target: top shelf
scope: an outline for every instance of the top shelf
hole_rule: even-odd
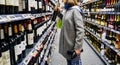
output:
[[[120,12],[110,12],[104,11],[106,12],[84,12],[84,15],[86,13],[97,14],[116,14],[120,15]]]
[[[18,21],[28,19],[33,19],[43,16],[47,15],[51,15],[52,13],[51,12],[47,12],[47,13],[34,14],[17,14],[5,15],[0,15],[0,24],[5,23]]]
[[[79,6],[84,6],[98,1],[100,0],[93,0],[91,1],[86,2]]]

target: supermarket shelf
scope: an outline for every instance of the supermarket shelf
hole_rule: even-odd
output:
[[[98,1],[100,0],[93,0],[91,1],[86,2],[79,6],[84,6]]]
[[[36,18],[47,15],[51,15],[53,13],[49,12],[48,13],[36,14],[17,14],[5,15],[0,15],[0,24],[4,23],[13,22],[14,22],[27,19],[32,19]]]
[[[105,11],[103,12],[82,12],[85,14],[86,13],[97,14],[118,14],[119,16],[120,12],[111,12]]]
[[[115,33],[120,34],[120,32],[110,28],[102,25],[98,25],[98,24],[88,20],[84,20],[84,21],[93,25],[98,26],[107,30],[111,31]]]
[[[85,28],[86,32],[87,31],[99,40],[105,45],[110,48],[118,54],[120,54],[120,50],[116,49],[114,46],[110,45],[107,41],[103,40],[99,37],[93,33],[89,31],[89,30]]]
[[[55,35],[56,34],[54,34],[51,39],[52,39],[49,44],[46,51],[42,61],[41,64],[41,65],[45,65],[45,62],[48,55],[50,51],[51,45],[53,41],[53,39]]]
[[[32,14],[32,16],[36,18],[48,15],[52,15],[52,13],[50,12],[46,13],[44,13],[38,14]]]
[[[36,44],[32,50],[31,50],[27,56],[19,65],[28,65],[28,64],[32,58],[33,56],[34,53],[35,55],[35,56],[39,53],[35,52],[38,50],[36,49],[40,49],[40,47],[45,38],[51,29],[52,27],[55,23],[56,22],[53,22],[46,32],[42,35],[40,39]]]
[[[42,61],[38,63],[42,63],[43,61],[41,60],[44,60],[45,55],[47,51],[47,50],[51,50],[47,48],[50,47],[48,46],[52,43],[52,39],[51,36],[52,38],[54,33],[50,33],[52,34],[50,35],[48,40],[44,46],[43,50],[42,50],[40,55],[40,59],[38,60]]]
[[[93,50],[100,58],[104,63],[106,65],[110,65],[105,59],[104,57],[100,55],[100,54],[94,47],[91,43],[88,43],[90,42],[86,39],[84,39]]]
[[[51,3],[54,7],[56,4],[57,3],[53,0],[50,0]]]
[[[49,21],[50,19],[47,20],[42,22],[41,22],[35,25],[34,28],[35,29],[39,28],[41,26]]]

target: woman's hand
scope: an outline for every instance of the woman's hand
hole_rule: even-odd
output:
[[[60,11],[60,7],[59,6],[55,6],[55,11]]]
[[[79,55],[81,54],[81,51],[76,49],[75,52],[78,56]]]

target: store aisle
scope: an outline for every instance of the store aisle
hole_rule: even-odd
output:
[[[82,62],[83,65],[105,65],[103,63],[95,53],[86,42],[85,42],[83,46],[84,52],[81,54]],[[55,41],[53,47],[52,54],[49,65],[66,65],[67,64],[65,59],[61,54],[60,55],[58,51],[59,47],[59,42],[58,44],[59,41],[60,29],[58,29],[56,35]]]

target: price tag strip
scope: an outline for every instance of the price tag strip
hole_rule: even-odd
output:
[[[55,31],[54,33],[51,34],[53,34],[50,42],[48,46],[48,48],[45,54],[42,62],[41,65],[44,65],[45,63],[46,60],[47,62],[47,57],[49,53],[52,43],[54,39],[53,39],[55,35]]]
[[[33,53],[34,55],[34,57],[37,53],[37,51],[34,53],[35,49],[36,51],[38,47],[38,46],[42,44],[41,42],[45,39],[41,39],[38,41],[38,42],[28,55],[23,61],[23,62],[18,65],[24,64],[22,65],[27,65],[33,56]],[[43,34],[41,38],[45,37],[44,38],[46,37],[44,36],[48,36],[47,35],[55,23],[54,21],[48,29],[47,31],[44,35]]]
[[[6,20],[1,16],[0,17],[0,23],[5,23]]]

